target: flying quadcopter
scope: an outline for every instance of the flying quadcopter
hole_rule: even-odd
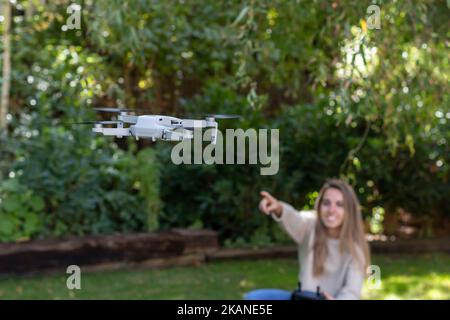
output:
[[[203,120],[187,119],[181,119],[173,116],[155,115],[131,115],[127,113],[136,111],[131,109],[109,108],[95,108],[94,110],[102,112],[118,113],[117,120],[105,121],[90,121],[80,122],[76,124],[93,124],[93,132],[102,134],[106,136],[115,136],[119,138],[131,136],[137,140],[141,138],[150,139],[153,141],[159,140],[168,141],[180,141],[193,138],[194,129],[199,128],[213,128],[211,136],[212,144],[216,144],[217,137],[218,123],[214,120],[219,119],[230,119],[239,118],[240,116],[234,115],[206,114]],[[104,127],[104,125],[116,125],[116,127]]]

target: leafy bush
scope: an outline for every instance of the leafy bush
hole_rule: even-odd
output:
[[[155,149],[149,148],[142,150],[135,155],[129,153],[128,155],[130,163],[127,167],[121,168],[121,172],[125,173],[130,169],[130,178],[135,181],[134,188],[138,190],[140,198],[143,199],[144,207],[147,214],[147,219],[146,223],[148,231],[154,231],[159,229],[159,220],[163,205],[163,204],[160,198],[160,173],[161,167]]]
[[[11,173],[16,178],[5,180],[2,184],[2,214],[5,218],[2,222],[2,241],[9,241],[34,236],[40,237],[143,231],[156,227],[148,223],[155,223],[159,210],[158,184],[153,182],[158,180],[157,169],[150,150],[140,152],[136,157],[118,149],[104,139],[94,139],[83,130],[75,129],[69,131],[60,127],[43,129],[41,133],[23,141],[16,154],[17,159],[11,166]]]
[[[21,185],[17,179],[9,179],[0,183],[0,242],[5,242],[21,240],[26,240],[42,232],[43,224],[41,219],[45,205],[42,198],[34,194],[34,192],[23,185]]]

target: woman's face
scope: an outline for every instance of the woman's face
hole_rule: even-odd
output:
[[[320,207],[320,216],[321,220],[325,226],[330,231],[335,231],[339,232],[343,222],[345,213],[344,208],[344,198],[342,192],[339,190],[334,188],[330,188],[325,191]]]

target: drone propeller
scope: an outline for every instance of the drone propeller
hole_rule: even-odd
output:
[[[217,114],[187,113],[188,114],[183,114],[173,115],[171,116],[180,117],[184,116],[203,117],[209,117],[217,119],[236,119],[241,117],[242,116],[231,114]],[[146,110],[140,109],[118,108],[103,107],[101,108],[94,108],[94,110],[101,112],[110,112],[114,113],[129,112],[142,112]]]
[[[217,119],[236,119],[242,117],[238,115],[224,114],[206,114],[207,117],[211,117]]]
[[[98,124],[107,125],[123,123],[120,121],[83,121],[81,122],[75,122],[70,124],[74,124],[79,125],[90,124]]]
[[[186,113],[182,114],[175,115],[173,116],[180,117],[199,118],[204,118],[208,117],[218,119],[234,119],[241,118],[241,116],[240,115],[230,114],[217,114],[199,113]]]
[[[134,111],[136,110],[130,109],[114,108],[94,108],[94,110],[102,112],[112,112],[116,113],[125,112]]]

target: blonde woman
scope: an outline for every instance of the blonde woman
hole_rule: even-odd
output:
[[[267,192],[261,192],[262,199],[259,206],[262,212],[273,217],[292,238],[298,245],[298,254],[300,266],[299,278],[303,290],[316,292],[318,287],[326,299],[360,299],[367,267],[370,263],[369,249],[365,236],[362,217],[358,200],[352,187],[343,181],[335,179],[331,179],[324,184],[316,201],[314,211],[302,211],[298,212],[289,204],[279,201]],[[245,298],[251,300],[289,300],[292,292],[278,289],[260,289],[246,294]]]

